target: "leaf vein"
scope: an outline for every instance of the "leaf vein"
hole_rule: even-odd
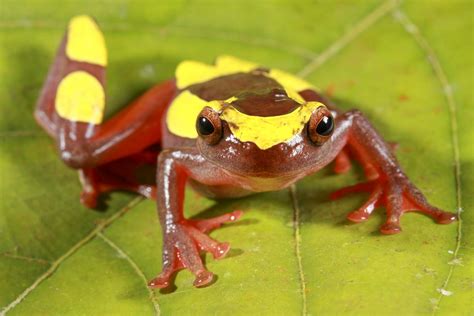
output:
[[[302,77],[306,77],[322,65],[355,39],[359,35],[362,33],[392,10],[398,5],[398,0],[388,0],[383,3],[361,20],[348,31],[316,57],[302,69],[298,72],[298,76]]]
[[[395,19],[400,23],[405,30],[415,41],[419,47],[425,54],[436,78],[439,82],[445,96],[450,115],[451,135],[451,139],[453,144],[454,172],[456,191],[456,203],[458,220],[456,242],[451,261],[459,259],[459,251],[461,246],[462,232],[462,216],[461,218],[462,206],[461,169],[458,134],[457,111],[457,105],[450,85],[444,70],[432,47],[431,46],[416,26],[403,11],[399,9],[394,14]],[[450,265],[448,273],[445,280],[440,288],[446,290],[452,277],[456,265]],[[440,303],[444,295],[440,292],[433,308],[433,316],[439,308]]]
[[[51,264],[50,268],[38,278],[27,288],[14,300],[0,311],[0,316],[4,316],[8,312],[18,305],[20,303],[35,289],[44,281],[54,274],[61,264],[83,246],[93,239],[99,233],[106,227],[125,214],[126,212],[139,203],[145,198],[140,196],[135,198],[125,205],[122,209],[115,213],[104,221],[98,224],[91,232],[78,242],[72,246],[69,250]]]
[[[100,232],[98,232],[97,235],[100,238],[118,253],[122,257],[128,262],[136,274],[142,279],[149,294],[149,297],[153,305],[155,311],[155,315],[160,315],[160,310],[159,305],[153,291],[148,287],[147,279],[144,273],[136,263],[136,262],[132,260],[130,256],[123,251],[119,246]]]
[[[298,203],[296,190],[296,186],[294,183],[290,188],[290,193],[293,209],[293,224],[294,234],[295,250],[295,254],[297,259],[299,279],[301,288],[300,289],[302,297],[302,315],[308,315],[307,308],[306,285],[305,277],[303,269],[302,261],[301,246],[301,236],[300,227],[301,223],[300,219],[301,211]]]
[[[9,252],[5,252],[0,254],[1,256],[10,258],[14,259],[23,260],[29,262],[36,263],[44,265],[48,265],[52,263],[51,262],[45,259],[38,258],[20,255],[18,254],[14,254]]]

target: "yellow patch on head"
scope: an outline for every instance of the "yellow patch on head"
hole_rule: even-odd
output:
[[[107,65],[107,51],[104,37],[100,29],[96,23],[91,17],[84,15],[73,17],[69,23],[68,30],[66,50],[66,54],[68,58],[75,61],[84,62],[105,66]]]
[[[206,105],[218,110],[220,109],[220,102],[216,101],[208,102],[191,93],[187,89],[174,99],[168,110],[166,120],[167,126],[171,133],[181,137],[192,138],[197,138],[198,136],[195,126],[195,123],[200,112]]]
[[[236,138],[242,142],[251,142],[256,144],[260,149],[264,150],[276,145],[290,140],[298,133],[302,130],[309,119],[314,110],[324,105],[318,102],[308,102],[290,113],[282,115],[266,117],[256,116],[251,116],[240,112],[232,106],[224,108],[220,117],[228,123],[231,131]]]
[[[64,78],[60,83],[57,90],[55,102],[55,108],[59,116],[68,120],[96,124],[101,123],[105,106],[105,96],[104,89],[100,82],[93,76],[86,72],[82,71],[77,71],[71,73]]]

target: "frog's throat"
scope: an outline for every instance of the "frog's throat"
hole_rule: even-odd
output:
[[[297,134],[301,132],[313,112],[320,107],[324,107],[323,103],[315,102],[309,102],[302,104],[297,108],[291,112],[283,115],[265,117],[248,115],[241,112],[236,108],[229,104],[236,98],[231,98],[224,101],[206,101],[186,90],[175,98],[167,113],[167,126],[171,133],[183,137],[194,139],[198,137],[195,126],[195,122],[199,114],[204,107],[210,107],[220,113],[220,118],[228,123],[230,129],[235,138],[242,142],[251,142],[257,145],[260,149],[264,150],[276,145],[290,140]]]

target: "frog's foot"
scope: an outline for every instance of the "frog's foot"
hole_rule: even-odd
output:
[[[400,218],[405,212],[414,211],[419,211],[432,217],[438,223],[443,224],[447,224],[457,219],[456,215],[452,213],[443,211],[436,207],[429,204],[427,200],[420,190],[413,185],[406,176],[398,174],[390,177],[382,177],[341,189],[331,194],[331,199],[338,199],[348,194],[360,192],[369,192],[370,195],[367,201],[358,209],[348,214],[347,218],[354,222],[361,222],[368,219],[376,207],[381,206],[386,206],[387,219],[380,229],[383,234],[395,234],[401,232],[400,222]]]
[[[81,203],[87,207],[92,208],[96,208],[98,204],[98,200],[101,194],[104,193],[117,190],[122,190],[134,192],[142,195],[153,200],[156,196],[156,186],[139,184],[127,180],[115,175],[110,172],[101,169],[101,167],[86,169],[82,169],[78,170],[79,178],[83,188],[80,198]]]
[[[177,224],[168,225],[169,232],[165,233],[163,248],[163,265],[162,272],[147,284],[152,288],[167,288],[170,284],[170,280],[174,273],[179,270],[185,268],[189,269],[195,276],[194,286],[201,287],[208,285],[213,281],[214,275],[204,267],[200,254],[203,251],[211,253],[215,259],[221,259],[230,251],[230,246],[228,242],[220,243],[207,236],[206,233],[221,226],[222,224],[235,221],[242,216],[242,211],[234,211],[215,218],[202,220],[186,220]]]

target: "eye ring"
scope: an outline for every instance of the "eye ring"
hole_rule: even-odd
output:
[[[334,119],[331,113],[327,108],[323,107],[319,107],[312,115],[307,125],[308,135],[310,139],[315,145],[320,146],[328,140],[332,134],[334,130],[335,124]]]
[[[198,134],[204,141],[210,145],[216,145],[222,137],[222,123],[218,113],[210,107],[205,107],[200,113],[197,118],[196,123],[196,130]]]

